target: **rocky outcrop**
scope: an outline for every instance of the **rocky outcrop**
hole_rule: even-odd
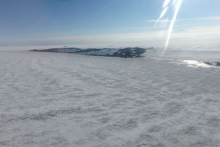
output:
[[[132,47],[128,47],[126,48],[122,48],[118,49],[114,48],[104,48],[100,49],[94,48],[87,49],[73,48],[53,48],[49,49],[37,50],[35,49],[30,51],[43,52],[49,52],[66,53],[70,53],[86,55],[99,56],[117,57],[127,58],[140,57],[142,56],[140,55],[144,53],[148,50],[154,48],[148,48]]]
[[[203,62],[208,65],[220,67],[220,62]]]

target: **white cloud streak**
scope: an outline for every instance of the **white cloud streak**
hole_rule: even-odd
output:
[[[219,21],[220,20],[220,16],[214,16],[216,17],[212,16],[214,17],[202,17],[192,18],[180,19],[175,20],[177,21]],[[160,22],[164,22],[167,20],[148,20],[145,22],[153,22],[151,23]],[[171,22],[171,20],[168,20],[168,22]]]

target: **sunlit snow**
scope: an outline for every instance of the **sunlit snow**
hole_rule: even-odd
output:
[[[220,145],[220,76],[220,69],[216,68],[190,67],[181,60],[172,61],[164,58],[158,58],[149,52],[144,58],[118,58],[56,53],[28,52],[27,51],[0,51],[0,146],[5,147],[119,147],[190,147],[216,147]]]

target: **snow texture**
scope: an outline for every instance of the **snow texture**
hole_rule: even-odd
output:
[[[135,58],[118,58],[94,56],[87,56],[71,54],[63,54],[40,52],[8,51],[2,51],[0,54],[0,146],[3,147],[220,147],[220,68],[196,66],[195,68],[187,65],[193,62],[187,62],[183,60],[158,59],[153,57]]]

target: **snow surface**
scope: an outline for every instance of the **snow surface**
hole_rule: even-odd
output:
[[[2,51],[0,54],[0,147],[121,147],[220,147],[220,68],[189,67],[186,61],[159,59],[150,57],[140,58],[120,58],[74,55],[76,54],[57,54],[57,53]]]

